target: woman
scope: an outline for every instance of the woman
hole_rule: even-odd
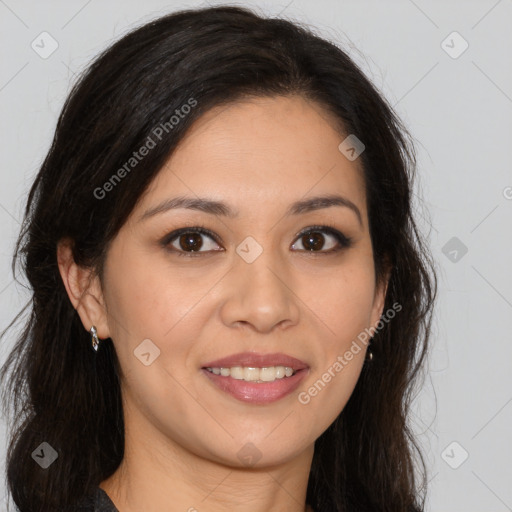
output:
[[[7,479],[12,498],[21,512],[57,510],[152,511],[422,511],[425,483],[414,474],[416,446],[406,424],[412,387],[426,353],[436,282],[429,253],[416,227],[411,206],[414,154],[410,139],[388,104],[342,50],[298,25],[279,19],[266,19],[244,8],[214,7],[180,12],[157,19],[123,37],[96,59],[71,92],[60,117],[52,145],[29,194],[25,220],[16,251],[33,290],[28,321],[1,374],[7,382],[4,407],[14,403],[16,424],[8,451]]]

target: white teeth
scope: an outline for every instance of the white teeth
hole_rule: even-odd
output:
[[[234,379],[240,380],[244,379],[244,372],[242,367],[234,367],[230,368],[230,376]]]
[[[226,377],[230,376],[235,379],[240,380],[244,380],[248,382],[270,382],[287,377],[291,377],[296,372],[290,367],[276,366],[260,368],[254,367],[246,367],[237,366],[229,368],[205,368],[212,373]]]
[[[260,368],[243,367],[243,379],[246,381],[251,381],[251,382],[255,381],[260,380]]]

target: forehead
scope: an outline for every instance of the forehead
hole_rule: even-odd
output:
[[[211,109],[195,121],[166,164],[152,183],[140,204],[140,209],[166,199],[171,195],[207,196],[227,202],[243,215],[259,208],[279,209],[304,197],[328,193],[340,193],[355,203],[364,214],[366,209],[363,172],[358,160],[350,161],[337,148],[347,134],[340,130],[338,121],[318,104],[298,96],[284,97],[280,96],[246,99]]]

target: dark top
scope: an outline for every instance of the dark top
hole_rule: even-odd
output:
[[[99,487],[97,487],[94,492],[85,498],[80,504],[76,512],[119,512],[105,491]]]
[[[105,491],[99,487],[97,487],[94,492],[89,495],[83,500],[80,503],[77,509],[77,512],[119,512]]]

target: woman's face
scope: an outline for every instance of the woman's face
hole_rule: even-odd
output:
[[[112,337],[121,367],[126,423],[143,436],[157,436],[200,457],[230,465],[266,466],[289,460],[306,451],[340,413],[352,393],[364,361],[364,343],[349,361],[345,355],[363,330],[377,324],[382,312],[385,289],[376,286],[363,177],[358,159],[351,161],[337,148],[348,134],[338,133],[331,118],[317,105],[297,97],[257,98],[216,108],[199,118],[141,200],[108,249],[102,290],[107,312],[108,331],[100,334]],[[215,375],[204,368],[214,361],[241,353],[277,356],[268,360],[234,359],[214,367],[299,367],[282,358],[283,354],[303,362],[303,369],[291,377],[280,378],[282,370],[230,370],[228,375]],[[344,197],[340,204],[289,212],[294,203],[326,195]],[[177,197],[223,203],[225,208],[161,208]],[[201,227],[213,235],[198,232],[169,237],[174,230]],[[314,228],[300,235],[307,227],[328,225],[336,232]],[[239,374],[265,381],[247,383]],[[130,186],[128,177],[120,186]]]

